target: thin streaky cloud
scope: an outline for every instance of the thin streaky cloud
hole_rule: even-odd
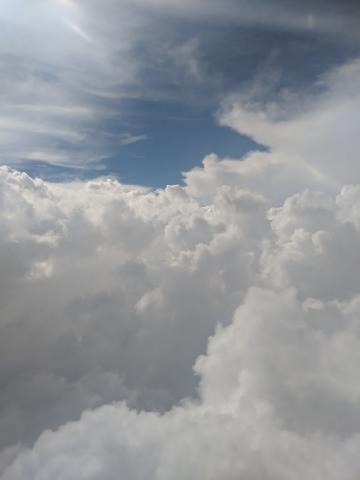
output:
[[[83,39],[90,43],[93,43],[93,39],[78,25],[76,23],[69,19],[65,17],[63,19],[64,24],[72,31]]]

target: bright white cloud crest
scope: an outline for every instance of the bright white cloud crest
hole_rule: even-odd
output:
[[[345,161],[349,168],[334,182],[337,166],[326,161],[334,132],[333,113],[347,110],[346,119],[357,117],[354,106],[337,96],[334,78],[357,78],[357,63],[334,72],[328,91],[305,116],[273,123],[264,114],[260,129],[244,104],[234,103],[223,114],[223,121],[269,142],[272,152],[254,153],[241,162],[208,156],[202,169],[194,169],[185,175],[186,187],[172,186],[154,192],[105,179],[65,184],[48,184],[3,167],[0,171],[1,235],[0,247],[1,353],[0,377],[2,386],[0,480],[118,480],[219,480],[302,480],[307,479],[356,480],[360,473],[360,389],[358,379],[360,363],[359,315],[360,311],[360,191],[357,158],[357,139],[350,136]],[[308,126],[318,124],[319,137],[301,135],[305,120]],[[285,131],[290,141],[281,141]]]

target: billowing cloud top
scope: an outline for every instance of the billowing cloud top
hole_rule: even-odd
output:
[[[302,480],[306,479],[355,480],[360,476],[360,393],[358,375],[360,364],[359,314],[360,310],[360,181],[358,159],[359,65],[357,61],[332,71],[307,99],[284,95],[271,105],[261,105],[252,97],[229,98],[219,115],[221,121],[271,147],[269,152],[254,152],[241,161],[208,155],[201,167],[185,173],[185,186],[172,186],[155,191],[122,184],[113,179],[50,184],[2,166],[0,173],[0,306],[1,338],[0,480],[199,480]]]

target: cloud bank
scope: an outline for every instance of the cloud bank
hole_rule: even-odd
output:
[[[295,480],[326,478],[330,480],[355,480],[360,474],[360,392],[358,381],[360,362],[359,312],[360,306],[360,181],[357,162],[358,138],[351,134],[358,116],[358,61],[330,73],[325,88],[305,105],[297,98],[260,107],[256,99],[237,98],[225,104],[221,116],[222,121],[270,146],[270,152],[255,152],[241,161],[207,156],[202,167],[185,173],[185,185],[152,191],[109,179],[58,184],[46,183],[5,167],[0,168],[0,254],[2,263],[0,276],[1,336],[0,480],[109,480],[121,478],[132,480],[238,479]],[[340,95],[337,87],[340,83],[348,85]]]

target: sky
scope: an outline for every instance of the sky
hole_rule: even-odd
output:
[[[209,153],[237,158],[260,146],[227,126],[219,126],[216,115],[226,97],[248,90],[263,101],[285,88],[297,92],[310,88],[326,70],[356,56],[359,50],[357,1],[250,1],[241,0],[180,2],[176,0],[97,1],[53,0],[47,2],[39,0],[4,0],[0,9],[2,39],[1,46],[1,123],[0,152],[3,163],[48,180],[95,177],[101,174],[115,176],[123,181],[157,188],[182,182],[182,172],[201,164],[202,158]]]
[[[284,0],[2,0],[0,8],[0,480],[319,480],[357,480],[360,475],[360,393],[358,374],[360,367],[360,32],[360,9],[358,1],[310,0],[299,2]]]

